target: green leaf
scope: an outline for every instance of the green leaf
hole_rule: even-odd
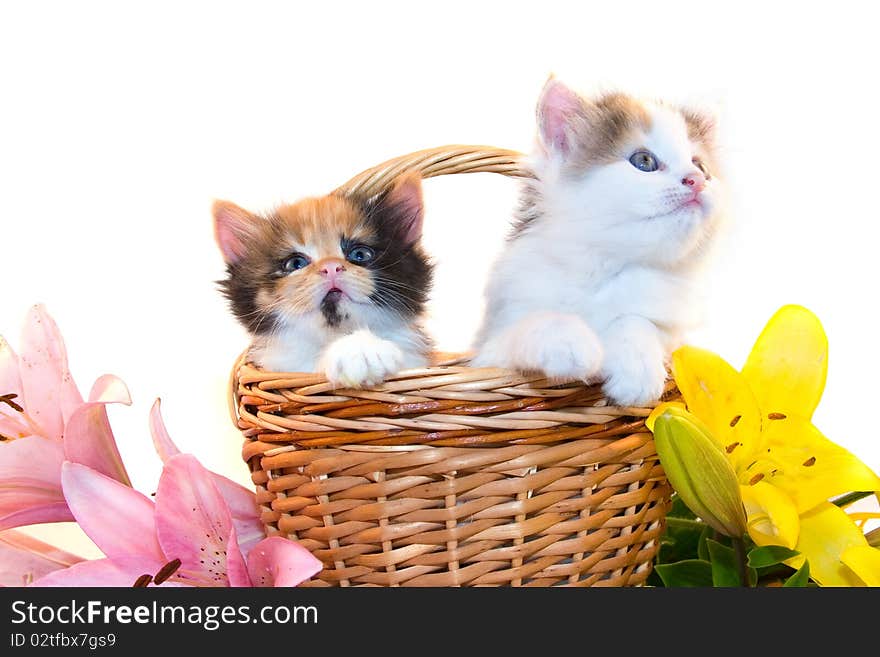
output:
[[[690,559],[671,564],[663,564],[656,566],[656,570],[666,587],[711,587],[713,584],[711,563],[703,560]]]
[[[648,577],[645,581],[645,586],[650,587],[664,587],[663,582],[656,570],[656,563],[650,573]]]
[[[800,553],[783,546],[768,545],[752,549],[748,554],[748,566],[755,568],[762,568],[782,563],[786,560],[798,555]]]
[[[806,587],[809,585],[810,577],[809,562],[805,561],[801,568],[784,582],[783,587]]]
[[[695,520],[680,518],[666,518],[666,528],[662,537],[657,563],[674,563],[683,560],[697,558],[697,544],[702,531],[707,525]]]
[[[712,534],[712,530],[709,526],[705,526],[700,535],[698,541],[697,550],[698,558],[706,561],[710,561],[710,558],[706,543],[708,538]]]
[[[690,520],[696,520],[696,516],[686,505],[677,493],[672,496],[672,506],[667,514],[667,518],[678,518]]]
[[[713,586],[718,587],[738,587],[741,583],[737,569],[736,558],[734,550],[712,539],[707,539],[706,543],[711,563]]]

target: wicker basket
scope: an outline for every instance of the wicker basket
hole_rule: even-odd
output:
[[[245,438],[243,457],[250,467],[267,532],[296,539],[324,563],[324,570],[302,586],[629,586],[642,584],[650,574],[672,494],[643,421],[651,409],[608,406],[600,388],[576,382],[552,385],[542,377],[497,369],[468,367],[466,355],[438,355],[430,368],[405,371],[368,390],[335,389],[319,374],[265,372],[240,359],[231,372],[232,416]],[[483,171],[526,177],[520,153],[484,146],[447,146],[402,156],[364,172],[336,190],[342,193],[369,196],[381,191],[403,171],[418,170],[423,177]],[[677,393],[669,383],[665,398]]]

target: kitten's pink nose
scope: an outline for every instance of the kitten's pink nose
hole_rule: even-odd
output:
[[[691,188],[694,193],[699,193],[704,189],[706,182],[705,175],[700,171],[696,170],[686,175],[681,181],[683,185]]]
[[[319,271],[322,276],[334,278],[340,273],[346,269],[343,261],[338,259],[326,259],[319,264]]]

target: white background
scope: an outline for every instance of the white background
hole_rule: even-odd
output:
[[[226,414],[227,377],[247,339],[214,286],[224,269],[211,232],[210,202],[223,197],[255,211],[328,191],[369,166],[410,151],[451,143],[487,144],[526,151],[532,146],[536,94],[551,71],[579,90],[615,89],[715,107],[721,124],[731,223],[711,275],[713,289],[706,326],[690,341],[717,352],[739,368],[765,321],[784,303],[803,303],[821,318],[830,340],[829,382],[814,421],[826,434],[880,471],[877,324],[877,184],[880,160],[876,34],[868,3],[835,2],[832,10],[809,9],[805,3],[628,3],[542,2],[351,3],[1,2],[0,15],[0,333],[15,345],[29,306],[44,302],[65,335],[73,374],[85,392],[97,376],[112,371],[128,383],[134,404],[111,409],[111,421],[136,488],[152,492],[161,468],[150,443],[147,419],[150,405],[161,396],[166,423],[177,444],[211,468],[249,486],[239,435]],[[478,322],[485,271],[500,246],[516,193],[512,180],[482,173],[426,181],[426,245],[439,263],[430,326],[444,349],[465,350]]]

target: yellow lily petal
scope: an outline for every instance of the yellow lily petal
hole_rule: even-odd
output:
[[[828,439],[809,421],[796,417],[787,417],[783,419],[765,421],[764,439],[764,453],[756,455],[759,459],[740,476],[741,483],[762,475],[761,479],[786,492],[793,501],[799,512],[803,512],[832,497],[853,491],[880,491],[880,477],[852,453]]]
[[[781,413],[788,416],[797,415],[809,420],[818,404],[825,386],[827,370],[828,342],[823,328],[818,318],[806,308],[796,305],[786,305],[779,309],[768,322],[756,341],[741,373],[751,388],[763,413]]]
[[[840,560],[844,552],[853,547],[867,547],[867,542],[863,534],[844,511],[833,504],[825,502],[800,516],[800,532],[798,542],[795,548],[800,554],[785,563],[798,569],[805,559],[809,561],[811,577],[822,586],[862,586],[862,580]]]
[[[655,407],[646,420],[645,424],[648,429],[653,432],[656,418],[663,414],[667,409],[672,408],[685,409],[685,405],[681,402],[664,402]]]
[[[754,485],[746,485],[739,487],[747,516],[748,534],[757,545],[781,545],[794,550],[799,535],[800,523],[798,513],[789,497],[783,492],[764,482],[759,482]]]
[[[864,529],[864,524],[869,520],[876,519],[880,519],[880,513],[872,512],[848,512],[848,514],[853,521],[861,528]]]
[[[675,381],[685,400],[689,410],[706,424],[715,440],[728,456],[735,470],[739,471],[752,461],[754,453],[760,448],[761,434],[761,417],[758,405],[744,378],[716,353],[685,345],[673,352],[672,367]]]
[[[854,546],[845,550],[841,556],[841,560],[868,586],[873,587],[880,587],[880,549],[872,547],[858,546]]]

